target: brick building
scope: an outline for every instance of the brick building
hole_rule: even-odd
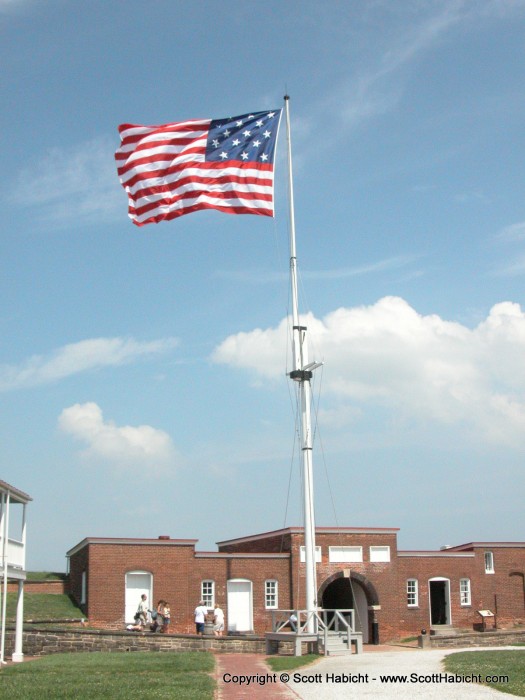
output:
[[[263,633],[271,628],[271,610],[304,608],[304,575],[303,528],[291,527],[275,531],[219,542],[217,552],[200,552],[195,550],[196,540],[172,539],[164,535],[156,539],[86,538],[68,552],[71,594],[83,608],[92,625],[118,629],[133,618],[141,594],[146,593],[152,606],[161,597],[171,603],[173,632],[190,633],[194,631],[193,611],[199,600],[204,599],[210,610],[217,601],[225,611],[229,633]],[[318,606],[326,608],[353,608],[365,642],[371,640],[372,622],[378,623],[380,641],[416,634],[422,629],[450,627],[471,629],[482,622],[479,610],[489,610],[496,615],[489,622],[502,628],[525,623],[525,542],[475,542],[436,551],[401,551],[397,549],[397,528],[316,528]]]

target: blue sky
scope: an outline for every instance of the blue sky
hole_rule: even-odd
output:
[[[314,458],[317,525],[400,527],[400,548],[430,548],[476,540],[523,540],[525,430],[525,187],[523,173],[525,105],[525,4],[524,0],[408,2],[155,2],[0,0],[2,145],[0,259],[0,407],[1,478],[30,494],[28,568],[64,570],[64,552],[86,536],[199,538],[199,549],[214,549],[216,541],[301,523],[300,479],[294,442],[294,402],[287,372],[288,242],[284,128],[278,145],[275,219],[201,212],[139,229],[131,224],[113,160],[119,123],[158,124],[192,118],[215,118],[280,107],[285,90],[291,95],[296,220],[302,312],[308,315],[311,356],[325,363],[315,379],[316,450]]]

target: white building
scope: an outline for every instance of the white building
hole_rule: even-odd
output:
[[[12,659],[15,663],[23,661],[22,643],[23,627],[24,584],[26,577],[26,506],[32,499],[29,495],[0,480],[0,543],[1,611],[0,665],[5,663],[5,641],[6,621],[7,587],[8,581],[18,582],[16,614],[15,643]]]

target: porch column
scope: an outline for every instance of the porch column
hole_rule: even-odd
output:
[[[15,642],[14,651],[12,655],[12,662],[22,662],[24,657],[22,650],[23,638],[23,619],[24,597],[24,580],[18,580],[18,591],[16,613]]]

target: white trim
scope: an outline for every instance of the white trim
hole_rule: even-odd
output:
[[[215,605],[215,581],[212,579],[203,579],[201,582],[200,598],[204,603],[208,610],[212,610]],[[204,592],[205,584],[212,584],[208,587],[211,591],[211,603],[210,600],[210,594]]]
[[[346,545],[342,546],[329,546],[329,563],[359,563],[363,562],[363,547],[360,545],[356,546],[350,545]]]
[[[396,556],[404,558],[415,557],[444,558],[475,558],[476,554],[474,553],[450,552],[449,550],[439,551],[398,551]]]
[[[321,546],[316,546],[315,549],[315,563],[321,563],[322,561],[322,550]],[[305,563],[306,557],[306,550],[304,545],[300,545],[300,563]]]
[[[447,622],[442,624],[452,625],[452,611],[450,591],[450,579],[444,577],[436,576],[428,579],[428,593],[429,615],[430,625],[438,623],[432,623],[432,616],[431,593],[430,583],[435,582],[445,582],[446,586],[445,591],[445,598],[447,617]]]
[[[417,578],[407,578],[406,583],[406,603],[408,608],[415,608],[419,607],[419,583]],[[409,595],[414,595],[414,603],[408,603]],[[414,591],[409,591],[409,583],[414,583]]]
[[[369,559],[371,563],[389,563],[391,560],[391,553],[390,546],[386,545],[369,545]]]
[[[278,580],[274,579],[265,579],[264,597],[264,601],[265,609],[278,609]],[[272,597],[274,600],[274,604],[268,605],[268,597]],[[268,592],[269,584],[273,584],[273,591]]]
[[[494,574],[495,572],[494,555],[492,551],[484,551],[484,569],[486,574]],[[487,558],[490,560],[487,562]]]
[[[472,598],[471,591],[471,582],[470,578],[465,577],[460,579],[460,605],[463,607],[470,607],[472,603],[471,602]],[[463,590],[462,585],[463,581],[467,583],[467,585]]]

